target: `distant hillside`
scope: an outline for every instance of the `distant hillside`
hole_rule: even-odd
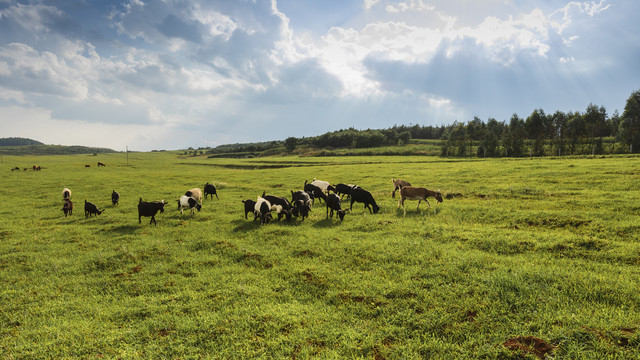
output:
[[[0,138],[0,154],[7,155],[60,155],[83,154],[112,153],[117,151],[112,149],[82,146],[74,145],[75,146],[52,145],[46,145],[40,142],[31,139],[17,138]]]
[[[37,145],[44,145],[43,143],[38,141],[26,138],[14,137],[11,137],[7,138],[0,138],[0,146],[16,146]]]

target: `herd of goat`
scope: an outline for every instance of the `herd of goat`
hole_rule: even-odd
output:
[[[275,212],[279,221],[284,217],[287,221],[291,221],[292,217],[299,217],[303,220],[308,216],[316,199],[324,201],[326,208],[326,218],[333,218],[334,212],[341,222],[344,218],[347,210],[342,208],[342,200],[345,195],[350,202],[349,210],[352,210],[354,202],[362,203],[372,214],[376,214],[380,209],[370,192],[357,185],[349,184],[342,184],[332,185],[326,181],[315,179],[310,183],[305,180],[303,190],[291,191],[291,201],[285,197],[263,194],[255,200],[241,200],[244,204],[244,215],[247,220],[249,212],[254,215],[253,221],[259,220],[262,225],[272,220]],[[404,200],[418,200],[418,210],[421,201],[425,201],[430,206],[427,197],[434,197],[438,203],[443,201],[441,192],[419,187],[413,187],[407,181],[392,179],[394,188],[392,194],[393,198],[398,190],[400,194],[398,207],[402,206],[406,215]],[[194,188],[189,190],[177,200],[178,205],[177,209],[183,214],[185,208],[193,213],[202,209],[203,194],[205,199],[209,196],[218,198],[216,186],[207,182],[204,187],[204,192],[199,188]],[[164,200],[160,201],[147,202],[140,199],[138,205],[139,224],[142,217],[151,217],[150,223],[157,225],[155,216],[158,212],[163,213],[165,204]],[[64,202],[62,210],[66,216],[72,215],[73,209],[73,203],[71,199],[71,190],[65,187],[62,192]],[[85,218],[100,214],[104,211],[85,199],[84,204]],[[120,198],[119,192],[112,190],[112,205],[118,205]]]

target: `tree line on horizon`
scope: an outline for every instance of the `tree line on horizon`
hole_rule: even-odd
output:
[[[499,121],[491,117],[485,122],[476,116],[466,123],[457,121],[451,124],[438,126],[402,125],[380,130],[359,130],[352,128],[329,132],[318,136],[301,138],[291,137],[284,140],[258,143],[224,145],[206,151],[213,154],[237,152],[266,152],[284,148],[290,153],[298,147],[331,148],[367,148],[410,144],[411,139],[440,140],[440,155],[445,156],[512,157],[531,156],[633,153],[640,153],[640,90],[636,90],[627,100],[623,114],[619,114],[617,109],[610,117],[603,106],[589,104],[584,112],[575,111],[565,112],[559,110],[548,114],[542,109],[536,109],[525,119],[515,114],[507,121]]]

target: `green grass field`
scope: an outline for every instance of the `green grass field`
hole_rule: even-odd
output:
[[[172,152],[130,153],[127,166],[124,153],[63,156],[3,156],[0,199],[0,359],[73,358],[232,358],[495,359],[548,358],[567,359],[640,358],[640,157],[501,159],[446,159],[434,157],[275,157],[239,160],[184,157]],[[313,177],[335,183],[355,183],[372,192],[382,210],[373,216],[358,203],[342,222],[325,219],[325,210],[317,201],[309,219],[263,225],[244,219],[242,199],[254,199],[263,192],[287,197]],[[409,200],[406,217],[391,196],[391,177],[407,180],[414,185],[440,190],[448,199],[430,208]],[[179,215],[175,199],[192,187],[203,187],[207,181],[217,184],[220,200],[205,200],[201,213]],[[138,198],[169,201],[165,212],[156,216],[157,226],[149,225],[149,217],[137,222]],[[70,187],[75,207],[73,216],[63,217],[61,188]],[[106,210],[98,217],[85,218],[82,207],[85,198]],[[28,167],[41,164],[43,171],[9,171],[13,166]],[[120,206],[109,204],[113,189],[121,193]],[[96,161],[108,164],[97,169]]]

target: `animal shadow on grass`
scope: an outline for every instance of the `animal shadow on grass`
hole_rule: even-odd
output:
[[[341,221],[337,220],[334,218],[330,218],[328,219],[326,218],[315,222],[312,226],[318,228],[328,228],[336,226],[341,224]]]
[[[140,227],[137,223],[136,225],[125,225],[115,226],[109,229],[108,230],[108,231],[117,233],[122,234],[130,234],[128,235],[134,234],[138,229],[139,231]]]
[[[417,211],[415,207],[407,207],[406,215],[405,216],[404,211],[401,207],[396,209],[396,217],[402,218],[405,217],[418,217],[431,216],[439,214],[441,210],[439,207],[430,207],[432,208],[427,207],[418,209]]]
[[[249,231],[256,230],[261,226],[259,220],[252,221],[250,220],[241,219],[237,219],[230,222],[234,225],[233,232],[245,232]],[[268,225],[270,224],[265,224]]]

